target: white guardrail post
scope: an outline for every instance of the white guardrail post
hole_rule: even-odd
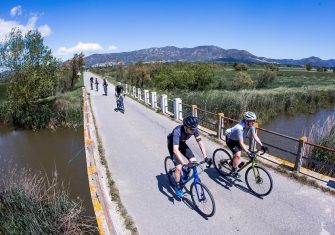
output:
[[[138,100],[141,100],[141,88],[137,88],[137,96]]]
[[[125,93],[128,94],[128,84],[125,84]]]
[[[173,103],[174,111],[174,119],[177,120],[181,120],[182,118],[181,111],[182,113],[182,102],[180,98],[175,98]]]
[[[151,104],[152,108],[156,109],[157,107],[157,93],[155,92],[151,92],[152,102]]]
[[[149,92],[149,90],[144,90],[144,95],[145,101],[144,99],[145,103],[145,104],[150,105]]]
[[[133,86],[133,95],[132,93],[133,97],[137,98],[136,97],[136,88],[137,87]]]
[[[161,109],[163,114],[166,114],[168,111],[167,99],[167,95],[163,94],[161,97]]]

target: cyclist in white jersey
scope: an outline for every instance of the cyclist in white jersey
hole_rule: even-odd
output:
[[[247,146],[244,142],[244,137],[250,137],[254,138],[257,143],[261,146],[262,151],[268,151],[267,147],[263,145],[257,134],[253,125],[256,120],[256,115],[252,112],[248,111],[243,114],[241,122],[237,124],[233,127],[226,130],[226,141],[227,145],[233,154],[233,158],[232,165],[233,171],[232,176],[238,176],[237,169],[240,159],[241,155],[241,151],[244,150],[248,155],[251,153]],[[241,166],[245,163],[241,163]]]

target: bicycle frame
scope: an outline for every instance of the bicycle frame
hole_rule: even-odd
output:
[[[201,181],[198,175],[197,166],[192,166],[193,171],[193,175],[192,176],[187,178],[185,182],[182,178],[181,176],[181,182],[183,188],[187,183],[193,179],[194,179],[194,184],[195,186],[197,182],[201,182]],[[199,188],[195,187],[197,194],[198,199],[199,201],[203,199],[204,194],[204,190],[201,186],[201,194],[199,198],[199,194],[198,189]]]

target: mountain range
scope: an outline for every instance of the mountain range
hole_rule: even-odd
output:
[[[308,64],[317,67],[335,67],[335,59],[323,60],[314,56],[298,60],[290,59],[274,59],[263,57],[259,57],[252,54],[245,50],[229,49],[225,49],[215,46],[200,46],[192,48],[180,48],[172,46],[167,46],[167,47],[143,49],[134,51],[117,53],[93,54],[85,58],[86,67],[118,64],[119,63],[126,64],[135,63],[141,61],[145,63],[157,61],[168,62],[180,61],[191,62],[238,62],[250,64],[251,63],[268,63],[301,66]]]

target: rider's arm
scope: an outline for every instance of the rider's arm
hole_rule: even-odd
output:
[[[179,150],[179,145],[173,145],[173,151],[175,155],[182,165],[186,164],[183,159],[181,152]]]
[[[253,137],[257,143],[261,146],[263,146],[263,145],[256,132],[252,132]]]
[[[194,134],[195,138],[198,143],[199,146],[205,160],[207,158],[206,149],[201,139],[201,137],[197,129],[196,132]]]
[[[249,154],[250,152],[248,149],[247,145],[244,144],[244,141],[242,137],[239,141],[239,143],[242,149]]]

